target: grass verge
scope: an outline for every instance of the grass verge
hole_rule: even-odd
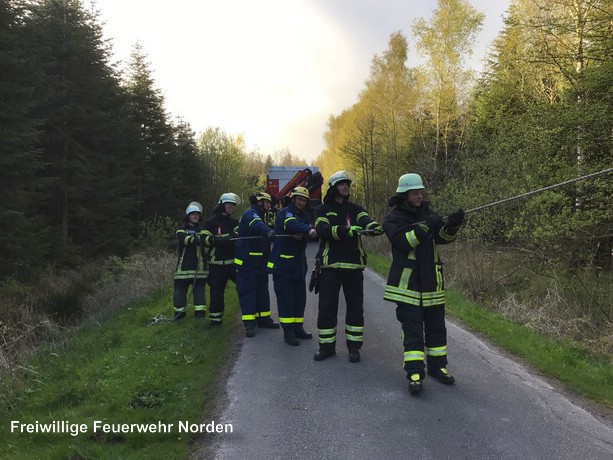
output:
[[[502,348],[522,358],[533,367],[548,376],[553,377],[565,384],[568,389],[608,408],[613,408],[613,368],[604,357],[593,356],[583,347],[569,341],[559,341],[534,332],[485,309],[478,304],[468,301],[459,293],[449,289],[446,292],[446,311],[475,331],[485,336]],[[369,253],[369,267],[386,277],[391,263],[388,258]]]
[[[189,455],[191,442],[213,434],[180,432],[179,423],[206,424],[215,407],[223,367],[234,347],[237,315],[237,303],[235,289],[228,289],[226,295],[227,304],[224,325],[212,329],[208,320],[197,320],[190,314],[179,322],[163,322],[156,325],[148,325],[158,313],[171,314],[171,293],[165,292],[133,303],[102,324],[86,326],[62,344],[40,350],[17,380],[0,384],[0,418],[4,441],[0,446],[0,458],[63,459],[124,459],[149,458],[184,459]],[[12,421],[37,426],[54,423],[58,432],[62,422],[65,431],[83,424],[86,431],[75,436],[69,433],[11,432]],[[128,432],[106,432],[100,427],[94,432],[95,421],[104,424],[153,425],[166,427],[168,432],[139,433],[137,428],[130,426]]]

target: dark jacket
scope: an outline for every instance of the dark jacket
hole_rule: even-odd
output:
[[[387,281],[384,299],[396,303],[400,302],[406,304],[427,306],[444,304],[445,300],[442,263],[437,248],[437,244],[448,244],[456,239],[457,228],[450,228],[446,225],[432,231],[431,235],[425,237],[416,230],[414,223],[421,222],[428,216],[434,213],[425,202],[418,209],[399,202],[385,218],[383,225],[386,234],[392,245],[392,263]]]
[[[311,226],[309,222],[309,216],[307,212],[298,210],[292,202],[286,207],[282,208],[277,215],[275,223],[275,232],[276,236],[283,235],[301,235],[303,239],[298,239],[288,237],[276,238],[273,244],[269,263],[268,267],[272,273],[294,279],[305,279],[307,268],[307,263],[305,251]]]
[[[359,226],[363,229],[369,229],[380,224],[371,219],[366,211],[359,205],[346,201],[341,204],[332,199],[326,201],[315,209],[315,225],[320,241],[320,245],[317,255],[317,261],[322,268],[345,269],[358,269],[362,270],[366,267],[367,257],[359,235],[351,237],[348,233],[348,227]]]
[[[220,213],[216,213],[205,222],[204,226],[205,244],[207,248],[209,264],[216,265],[229,265],[234,263],[235,255],[235,242],[229,239],[237,237],[238,220],[226,214]]]
[[[263,221],[264,215],[263,209],[256,205],[253,205],[241,216],[238,227],[237,234],[238,238],[258,236],[262,238],[257,238],[241,240],[236,241],[236,255],[234,262],[238,268],[260,272],[266,272],[267,268],[267,264],[270,252],[270,241],[265,237],[272,229]]]
[[[206,278],[208,275],[208,269],[204,254],[202,242],[204,238],[202,228],[200,224],[192,225],[188,223],[176,230],[176,234],[178,242],[177,252],[178,258],[175,271],[174,279],[183,279]],[[196,238],[201,240],[199,245]]]

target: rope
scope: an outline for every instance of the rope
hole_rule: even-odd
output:
[[[582,176],[572,179],[556,184],[544,187],[536,190],[511,197],[471,209],[465,211],[465,215],[466,214],[489,208],[494,206],[537,194],[538,193],[555,188],[566,185],[583,180],[601,175],[613,172],[613,168],[609,168],[604,170]]]

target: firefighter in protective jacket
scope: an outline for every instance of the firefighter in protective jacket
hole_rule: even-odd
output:
[[[404,354],[404,369],[407,374],[411,394],[422,393],[426,366],[428,375],[446,384],[453,384],[456,380],[447,372],[447,338],[445,322],[445,299],[442,263],[436,246],[453,242],[464,218],[464,211],[459,209],[448,216],[446,222],[423,201],[423,182],[419,175],[410,173],[400,177],[396,194],[390,198],[388,205],[393,208],[384,220],[383,226],[392,246],[392,263],[387,281],[384,299],[397,304],[396,315],[402,326]]]
[[[236,255],[234,262],[237,268],[237,281],[236,285],[246,336],[254,337],[256,327],[277,329],[280,325],[271,319],[270,298],[268,288],[268,279],[267,264],[270,253],[270,243],[275,239],[275,232],[263,220],[266,212],[270,210],[271,198],[269,194],[264,192],[260,192],[250,197],[251,206],[241,217],[237,232],[239,238],[236,242]]]
[[[173,320],[178,320],[184,318],[187,304],[187,292],[191,285],[192,291],[195,317],[200,318],[206,316],[205,285],[208,274],[206,259],[203,250],[202,207],[198,202],[191,202],[185,210],[184,225],[175,230],[178,242],[178,258],[174,275],[173,292],[174,313]]]
[[[235,242],[231,239],[237,236],[238,220],[233,217],[236,206],[241,203],[240,197],[233,193],[223,193],[220,198],[218,203],[213,210],[213,215],[204,224],[205,244],[207,248],[209,272],[208,283],[210,290],[210,325],[215,326],[221,325],[225,308],[224,295],[226,286],[229,280],[236,284],[236,268],[234,264],[235,254]]]
[[[383,233],[381,225],[370,218],[367,212],[360,206],[349,201],[349,190],[352,182],[346,171],[338,171],[329,177],[329,187],[322,205],[318,206],[315,211],[315,224],[320,243],[317,259],[320,268],[319,283],[319,307],[317,324],[319,337],[319,349],[313,358],[318,362],[335,354],[339,294],[342,286],[346,302],[345,332],[350,362],[360,362],[360,351],[363,341],[364,320],[363,315],[363,271],[367,265],[366,253],[362,246],[360,233],[367,232],[372,235],[379,235]]]
[[[317,234],[309,222],[309,216],[306,211],[309,201],[309,191],[303,187],[295,187],[290,194],[291,203],[279,211],[276,218],[275,229],[275,238],[268,267],[273,275],[273,281],[279,313],[279,321],[284,332],[284,339],[286,343],[292,346],[300,345],[297,339],[312,339],[312,334],[305,331],[303,326],[306,303],[306,284],[305,279],[307,271],[306,247],[308,239],[316,238]],[[279,239],[280,235],[287,236]]]

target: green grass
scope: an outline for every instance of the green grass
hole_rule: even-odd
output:
[[[85,327],[63,345],[40,351],[20,377],[20,383],[4,382],[0,388],[2,396],[0,411],[3,442],[0,446],[0,458],[63,459],[115,459],[148,458],[185,459],[190,451],[190,443],[195,437],[210,436],[179,433],[179,421],[201,424],[208,422],[217,397],[222,367],[227,360],[236,336],[237,308],[236,295],[232,285],[226,292],[226,312],[223,327],[211,328],[208,320],[196,320],[190,312],[184,321],[147,325],[157,313],[172,316],[171,297],[167,292],[132,304],[106,323]],[[11,433],[12,420],[30,424],[66,421],[72,424],[85,424],[88,432],[73,436],[69,434]],[[94,421],[112,424],[174,424],[170,433],[94,433]]]
[[[544,335],[535,333],[492,312],[475,303],[468,301],[461,294],[449,289],[446,292],[446,311],[473,330],[485,336],[502,348],[522,358],[533,367],[548,376],[553,377],[565,384],[567,388],[609,408],[613,408],[613,366],[607,363],[606,357],[592,356],[588,351],[574,343],[554,340]],[[386,277],[391,260],[369,253],[369,266],[376,272]]]

